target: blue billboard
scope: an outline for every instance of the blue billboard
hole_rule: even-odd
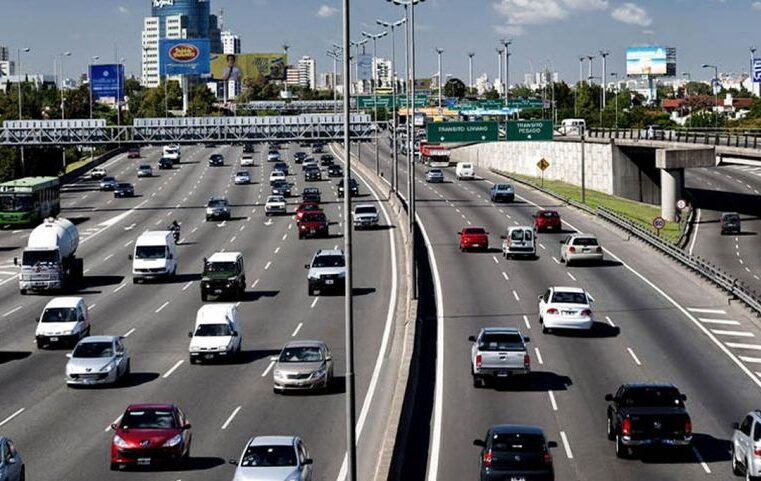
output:
[[[120,64],[103,64],[99,65],[89,65],[89,82],[91,94],[94,99],[107,98],[118,98],[119,101],[124,100],[124,66]]]
[[[161,73],[163,75],[198,75],[210,73],[210,44],[209,39],[161,39],[159,47],[160,53],[159,58]]]
[[[752,78],[753,82],[757,83],[761,83],[761,59],[759,58],[754,58],[753,60],[752,71]]]

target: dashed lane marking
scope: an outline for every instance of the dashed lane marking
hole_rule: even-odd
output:
[[[271,361],[265,370],[262,374],[261,377],[266,377],[274,366],[275,362],[274,359],[273,361]]]
[[[242,408],[242,406],[237,406],[239,407],[236,407],[228,418],[223,425],[222,424],[221,430],[226,430],[232,422],[233,420],[240,411]]]
[[[627,350],[630,355],[633,359],[635,363],[639,366],[641,366],[642,365],[639,359],[634,352],[630,347],[627,347]]]
[[[172,375],[184,362],[184,360],[180,360],[174,364],[172,368],[163,375],[164,380],[165,379]]]
[[[541,365],[543,365],[543,359],[541,354],[539,348],[535,347],[534,349],[536,358],[537,358],[537,362]]]
[[[553,411],[557,412],[558,410],[558,408],[553,391],[548,391],[548,393]]]
[[[303,323],[299,323],[297,327],[295,329],[292,334],[292,337],[294,337],[298,334],[301,329],[303,325]]]

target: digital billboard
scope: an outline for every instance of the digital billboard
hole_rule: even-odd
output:
[[[627,49],[626,54],[627,75],[633,76],[648,75],[659,75],[664,76],[668,74],[668,62],[669,64],[668,48],[661,46],[654,46],[650,47],[632,47]]]
[[[241,81],[246,78],[257,79],[263,79],[267,81],[276,80],[284,81],[286,77],[287,56],[283,53],[250,53],[246,54],[213,54],[210,63],[212,77],[217,80],[230,80]]]
[[[159,48],[160,52],[160,63],[162,75],[197,75],[209,73],[210,44],[209,39],[161,39]]]
[[[107,98],[117,98],[120,100],[124,100],[124,67],[120,64],[103,64],[99,65],[89,65],[89,83],[91,94],[94,99]]]

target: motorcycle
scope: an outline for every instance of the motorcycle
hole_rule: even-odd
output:
[[[171,224],[168,228],[173,234],[174,239],[175,243],[179,243],[180,235],[180,226],[176,224]]]

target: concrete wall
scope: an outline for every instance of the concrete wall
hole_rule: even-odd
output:
[[[655,151],[651,149],[614,147],[612,150],[613,190],[616,195],[637,201],[652,204],[657,204],[661,202],[660,183],[660,172],[654,167]]]

